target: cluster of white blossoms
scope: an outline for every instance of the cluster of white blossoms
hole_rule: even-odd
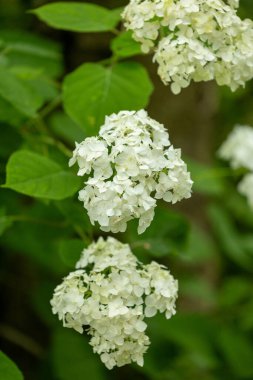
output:
[[[235,169],[243,167],[253,171],[253,128],[249,126],[236,125],[235,127],[223,144],[221,146],[218,153],[221,158],[230,162],[231,166]]]
[[[143,233],[150,224],[153,218],[157,199],[163,199],[167,202],[175,203],[180,200],[191,196],[192,182],[185,163],[181,158],[181,151],[173,147],[170,143],[168,134],[163,125],[150,118],[144,110],[138,111],[123,111],[106,117],[104,125],[100,129],[99,136],[87,138],[76,147],[69,164],[73,165],[76,161],[79,167],[78,176],[87,175],[84,189],[79,192],[79,200],[83,201],[92,224],[97,221],[103,231],[116,233],[125,231],[127,227],[127,222],[135,218],[139,219],[138,233]]]
[[[220,85],[228,85],[233,92],[240,86],[244,86],[246,81],[253,77],[253,21],[248,19],[242,20],[237,14],[238,0],[230,0],[226,2],[221,0],[130,0],[122,14],[125,27],[133,32],[133,38],[141,43],[143,52],[154,51],[154,61],[158,63],[158,73],[165,84],[171,84],[171,89],[174,94],[180,93],[181,89],[187,87],[191,81],[208,81],[214,79]]]
[[[251,173],[246,174],[238,185],[238,189],[240,193],[246,196],[249,204],[253,210],[253,128],[249,126],[245,126],[237,125],[219,149],[218,153],[221,158],[230,162],[232,168],[236,169],[240,168],[244,168],[250,171]]]
[[[51,303],[54,314],[58,314],[59,319],[63,321],[63,325],[82,333],[84,328],[91,337],[90,342],[94,352],[99,354],[103,363],[110,369],[116,366],[121,366],[135,361],[139,366],[143,366],[143,355],[146,351],[150,342],[145,332],[147,326],[144,321],[144,317],[152,317],[158,312],[165,312],[166,318],[170,318],[175,312],[175,302],[177,297],[178,287],[177,282],[165,267],[153,262],[147,265],[141,264],[132,253],[129,246],[121,243],[115,239],[110,237],[106,241],[101,238],[82,252],[82,256],[75,266],[77,270],[69,274],[55,290]]]

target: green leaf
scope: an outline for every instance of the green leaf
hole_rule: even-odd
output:
[[[24,194],[35,197],[59,200],[66,198],[74,194],[80,188],[80,181],[78,177],[70,172],[65,170],[59,165],[50,159],[33,152],[22,150],[14,153],[10,158],[7,165],[7,177],[6,184],[3,186]]]
[[[218,343],[225,357],[227,362],[231,368],[231,372],[236,376],[245,378],[252,379],[253,373],[253,360],[252,362],[253,354],[253,348],[252,344],[250,340],[247,336],[236,330],[223,327],[223,328],[219,330]]]
[[[71,270],[74,270],[76,262],[78,261],[85,246],[83,241],[78,239],[63,239],[58,242],[58,250],[60,258],[60,259],[63,263],[67,267]]]
[[[208,259],[216,257],[217,248],[214,243],[209,234],[208,234],[201,228],[195,224],[192,224],[189,232],[187,241],[185,255],[181,257],[187,262],[190,262],[196,265],[196,264],[205,263]]]
[[[42,100],[42,105],[44,102],[48,102],[54,100],[58,95],[59,97],[59,91],[55,83],[48,78],[44,76],[40,76],[40,77],[35,79],[31,81],[29,81],[29,85],[32,90],[36,93],[40,95]]]
[[[51,273],[56,274],[58,278],[66,274],[69,268],[61,258],[59,250],[59,241],[63,239],[71,239],[73,235],[73,229],[68,226],[63,217],[55,207],[51,201],[48,206],[43,202],[32,202],[29,207],[25,206],[21,196],[20,203],[15,205],[16,210],[12,211],[14,221],[12,228],[8,229],[1,238],[2,244],[10,254],[13,252],[18,252],[30,262],[41,270]],[[20,243],[22,240],[22,248]]]
[[[69,116],[62,112],[56,112],[58,113],[53,113],[49,120],[50,126],[56,135],[59,136],[66,141],[74,146],[75,141],[76,142],[80,142],[85,139],[86,136],[83,129],[72,120]]]
[[[111,49],[116,56],[119,57],[123,58],[130,57],[136,55],[141,54],[140,44],[133,39],[132,37],[132,33],[131,31],[127,31],[122,33],[112,40],[111,47]]]
[[[114,12],[97,5],[88,3],[68,2],[57,2],[45,5],[30,12],[33,13],[39,17],[39,19],[45,22],[49,25],[55,28],[79,32],[95,32],[110,31],[116,26],[120,19],[118,12]]]
[[[13,106],[17,110],[23,114],[29,117],[36,117],[36,111],[41,104],[41,99],[27,84],[16,77],[6,69],[0,66],[0,84],[1,82],[0,90],[0,94],[2,98]]]
[[[53,314],[51,306],[49,301],[52,297],[55,287],[57,283],[53,280],[49,280],[48,277],[44,276],[44,279],[40,281],[38,285],[32,289],[31,288],[30,297],[34,311],[39,317],[40,321],[44,322],[47,326],[54,327],[58,327],[58,321]],[[41,379],[50,379],[52,377],[50,375],[46,377],[42,375]],[[58,282],[59,280],[59,274],[57,274]],[[66,275],[66,272],[63,274]]]
[[[76,226],[79,230],[84,231],[89,234],[91,233],[92,227],[88,216],[86,211],[83,207],[81,203],[82,202],[76,202],[72,199],[66,199],[62,201],[55,202],[55,205],[60,212],[66,219],[70,224],[72,226]]]
[[[246,253],[253,259],[253,238],[252,233],[250,233],[248,234],[240,235],[239,237],[241,246],[242,246]]]
[[[241,325],[243,330],[253,331],[253,304],[252,295],[251,293],[250,302],[247,303],[244,308],[241,309],[242,311]]]
[[[7,101],[1,96],[0,97],[0,121],[4,122],[8,122],[9,125],[17,126],[21,124],[25,117]]]
[[[97,380],[105,380],[104,368],[103,367],[98,356],[93,354],[91,345],[89,346],[87,339],[83,336],[72,330],[62,328],[55,332],[53,339],[53,352],[52,356],[55,373],[57,375],[57,379],[62,380],[82,380],[86,378]]]
[[[187,159],[187,163],[188,169],[191,174],[192,179],[194,183],[193,186],[193,190],[202,194],[211,195],[218,195],[222,193],[224,189],[224,185],[223,180],[224,174],[227,174],[228,169],[218,168],[212,168],[208,165],[202,164],[192,159]]]
[[[9,217],[8,219],[8,216],[6,216],[4,208],[0,208],[0,237],[6,229],[11,226],[12,223]]]
[[[22,80],[26,80],[30,81],[36,79],[40,76],[41,76],[42,71],[39,69],[32,68],[28,66],[12,66],[14,67],[10,67],[9,71],[17,77]]]
[[[125,8],[124,6],[119,6],[121,7],[115,7],[117,8],[110,9],[110,12],[116,16],[114,17],[117,17],[120,22],[121,18],[121,15],[123,12]]]
[[[185,353],[190,354],[196,365],[202,368],[216,368],[218,361],[215,355],[213,338],[216,331],[215,326],[211,320],[201,315],[190,313],[185,314],[181,313],[176,315],[169,321],[165,320],[164,316],[158,314],[153,318],[148,321],[149,325],[150,336],[152,343],[150,349],[151,353],[157,344],[156,350],[159,354],[159,356],[163,354],[159,350],[162,343],[164,347],[173,344],[178,347],[177,354],[177,358],[180,354]],[[165,339],[168,341],[165,343]],[[154,348],[152,346],[154,342]],[[166,361],[168,362],[168,357]]]
[[[28,66],[13,66],[10,70],[14,75],[25,82],[32,90],[36,94],[41,98],[41,106],[45,101],[49,101],[55,99],[59,94],[59,92],[55,82],[50,78],[44,75],[42,70],[32,68]]]
[[[195,276],[193,280],[192,272],[188,276],[180,278],[180,287],[181,297],[186,299],[194,304],[196,303],[200,309],[210,309],[213,307],[215,307],[217,299],[216,292],[213,285],[205,279],[196,277]]]
[[[156,237],[151,238],[147,237],[146,239],[142,240],[142,239],[133,243],[133,248],[142,249],[154,257],[161,257],[166,256],[171,253],[171,247],[172,249],[170,242],[168,242],[168,240],[162,238]]]
[[[232,215],[235,220],[250,228],[251,231],[253,227],[253,213],[249,211],[249,207],[247,199],[239,193],[238,192],[234,187],[231,193],[227,192],[225,200],[224,199],[227,208]]]
[[[144,258],[147,253],[153,257],[162,257],[173,253],[177,253],[185,249],[185,245],[188,234],[189,225],[185,218],[178,213],[173,212],[168,208],[158,206],[155,210],[155,223],[151,223],[149,227],[140,237],[137,233],[137,221],[130,223],[127,231],[128,239],[134,251],[144,255]]]
[[[0,350],[0,379],[7,380],[22,380],[24,379],[22,374],[14,362],[10,359],[2,352]]]
[[[82,65],[76,70],[65,78],[63,88],[63,98],[65,110],[71,118],[79,124],[87,128],[89,133],[92,134],[96,132],[96,128],[103,123],[105,116],[121,110],[137,110],[146,106],[153,88],[152,84],[145,69],[141,64],[134,62],[119,63],[109,67],[104,67],[99,64],[88,63]]]
[[[237,264],[241,266],[247,270],[253,270],[253,260],[252,256],[248,254],[243,245],[239,234],[230,216],[225,209],[218,205],[214,204],[208,207],[208,215],[214,231],[225,254]]]
[[[8,67],[23,66],[32,68],[38,70],[42,70],[42,72],[48,76],[53,77],[59,76],[63,72],[62,56],[60,46],[54,41],[20,30],[0,30],[0,38],[4,41],[7,52],[6,56]]]
[[[17,129],[13,128],[9,125],[2,123],[1,122],[0,131],[0,142],[1,140],[0,149],[0,157],[6,159],[16,150],[21,146],[22,140],[22,139]]]
[[[219,301],[222,307],[229,307],[236,306],[239,312],[242,302],[246,300],[252,298],[252,282],[248,279],[241,276],[235,276],[227,278],[219,292]]]

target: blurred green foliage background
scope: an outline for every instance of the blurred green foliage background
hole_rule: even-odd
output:
[[[48,200],[37,194],[37,199],[6,188],[0,188],[0,217],[1,253],[0,257],[1,305],[0,330],[1,350],[17,364],[27,380],[104,380],[108,379],[161,380],[230,380],[253,379],[253,214],[244,198],[238,194],[236,187],[241,173],[232,171],[217,159],[216,151],[236,123],[253,125],[253,82],[235,93],[225,88],[219,88],[213,83],[193,84],[176,97],[161,83],[150,57],[138,54],[138,46],[131,44],[133,61],[145,66],[155,86],[148,107],[150,116],[165,124],[168,128],[173,145],[181,148],[194,181],[193,197],[176,206],[159,205],[153,225],[142,235],[137,237],[136,224],[132,224],[125,234],[119,234],[118,239],[129,243],[138,257],[146,263],[154,259],[167,265],[175,278],[179,280],[179,297],[177,305],[177,315],[168,321],[162,315],[148,320],[151,345],[145,357],[145,367],[129,366],[110,371],[105,369],[97,356],[93,354],[86,337],[64,328],[51,311],[49,302],[54,288],[74,267],[82,249],[101,233],[91,226],[85,211],[76,198],[80,182],[72,184],[73,190],[69,198]],[[111,32],[81,33],[52,29],[27,11],[52,2],[40,0],[0,0],[0,184],[5,183],[7,161],[14,152],[22,148],[47,157],[68,170],[66,157],[73,148],[74,143],[97,131],[90,121],[79,123],[68,117],[61,104],[61,84],[63,77],[85,62],[96,62],[110,58],[110,47],[115,36]],[[19,98],[28,95],[19,91],[6,97],[9,87],[4,68],[32,90],[26,110]],[[252,0],[241,0],[240,16],[253,18]],[[108,8],[123,6],[128,2],[117,0],[98,0],[93,2]],[[1,377],[1,359],[0,355],[0,380],[22,379],[18,371],[5,378]],[[123,46],[113,41],[115,51]],[[146,101],[140,92],[140,104]],[[33,111],[38,112],[34,120]],[[122,102],[126,101],[122,92]]]

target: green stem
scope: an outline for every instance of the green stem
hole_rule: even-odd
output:
[[[112,33],[117,36],[121,34],[121,30],[120,32],[119,30],[115,28],[111,30],[111,34]]]
[[[41,135],[40,137],[41,141],[48,145],[54,146],[58,148],[65,156],[69,158],[72,157],[72,151],[67,148],[62,142],[54,139],[53,137],[45,135]]]
[[[56,139],[53,134],[44,122],[44,118],[54,110],[61,102],[61,98],[62,97],[58,96],[51,102],[46,105],[40,112],[37,118],[31,119],[21,128],[21,132],[24,138],[31,141],[32,140],[29,135],[30,131],[27,129],[33,125],[35,126],[37,130],[40,134],[40,140],[46,144],[57,147],[63,154],[69,158],[72,156],[72,151],[67,148],[64,143]]]
[[[85,244],[89,245],[91,242],[89,238],[83,231],[81,227],[77,225],[74,225],[73,227],[75,231],[84,242]]]
[[[57,107],[61,104],[61,96],[59,95],[49,103],[41,110],[39,114],[39,118],[43,118],[47,116],[49,114]]]
[[[112,55],[111,57],[104,59],[100,61],[99,60],[99,64],[104,65],[111,65],[112,63]]]
[[[111,55],[110,57],[103,60],[99,61],[99,64],[111,66],[118,62],[119,62],[125,59],[124,57],[119,57],[116,55]]]

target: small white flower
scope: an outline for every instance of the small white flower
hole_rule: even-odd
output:
[[[76,142],[76,148],[73,153],[73,157],[70,159],[69,164],[71,166],[77,161],[79,166],[79,170],[78,175],[83,175],[87,173],[90,173],[92,165],[90,164],[94,164],[100,167],[103,162],[103,164],[108,163],[108,152],[106,146],[104,142],[95,137],[86,138],[82,143],[78,144]]]
[[[228,4],[232,7],[237,8],[239,7],[239,0],[228,0]]]
[[[79,197],[87,211],[92,224],[98,222],[103,231],[116,233],[126,231],[128,220],[139,219],[138,233],[144,232],[151,222],[154,216],[154,210],[156,206],[156,199],[163,199],[168,202],[174,203],[191,196],[192,182],[185,163],[181,158],[181,151],[173,148],[170,143],[168,134],[163,125],[150,118],[144,110],[138,111],[123,111],[106,117],[105,123],[101,128],[98,137],[89,138],[78,144],[70,161],[70,166],[77,162],[79,166],[79,175],[89,174],[86,180],[84,189],[79,192]]]
[[[124,305],[122,299],[118,298],[115,299],[109,302],[108,307],[108,317],[111,318],[121,315],[124,315],[128,313],[129,309],[125,306]]]
[[[147,350],[150,343],[149,338],[145,333],[147,326],[143,318],[153,316],[158,312],[165,312],[166,318],[170,318],[175,312],[175,305],[178,289],[177,282],[165,267],[153,262],[147,266],[139,263],[127,244],[123,244],[113,238],[104,239],[100,238],[97,242],[92,244],[83,251],[80,259],[76,265],[77,270],[69,274],[55,290],[51,302],[53,313],[57,314],[65,327],[72,328],[82,334],[84,328],[91,337],[90,342],[94,352],[99,354],[103,363],[110,369],[116,366],[121,366],[135,361],[139,366],[143,366],[143,355]]]

